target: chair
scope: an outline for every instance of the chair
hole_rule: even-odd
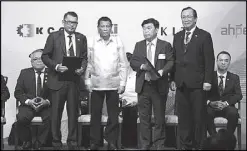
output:
[[[91,93],[89,93],[88,103],[89,109],[89,114],[84,115],[79,114],[81,113],[80,109],[79,112],[78,123],[78,146],[81,146],[82,144],[82,127],[85,126],[90,126],[91,114],[90,116],[91,110],[91,106],[90,108],[91,104],[90,102],[91,100]],[[120,115],[119,117],[119,121],[118,119],[119,125],[119,132],[118,145],[120,149],[121,147],[121,135],[122,119]],[[103,126],[102,128],[106,126],[107,124],[108,116],[102,115],[101,122],[101,126]],[[121,102],[120,104],[120,109],[121,107]]]
[[[1,99],[1,149],[4,149],[3,132],[3,125],[7,124],[6,123],[5,112],[5,101],[2,101]],[[4,79],[7,85],[8,77],[4,76]]]
[[[35,116],[32,120],[30,124],[31,128],[32,138],[32,143],[35,142],[37,135],[37,127],[44,124],[41,117],[39,116]],[[18,147],[18,139],[19,141],[17,129],[17,124],[15,124],[15,148],[17,151]],[[16,115],[17,115],[19,111],[18,108],[20,104],[20,103],[17,99],[16,101]],[[14,121],[17,122],[17,119]]]
[[[214,123],[217,129],[218,128],[226,128],[227,126],[227,119],[223,117],[217,117],[215,118],[214,119]],[[241,150],[241,117],[239,117],[237,125],[237,138],[238,146],[238,150]],[[240,109],[241,105],[241,103],[239,102],[234,106],[238,109],[239,115],[241,115]]]

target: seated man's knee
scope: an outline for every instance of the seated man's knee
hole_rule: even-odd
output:
[[[17,123],[22,124],[30,124],[31,120],[32,119],[28,119],[27,117],[19,115],[17,115]]]
[[[214,111],[215,113],[214,109],[209,106],[207,106],[207,114],[205,115],[210,116],[214,116]]]
[[[230,106],[227,110],[227,113],[226,113],[228,117],[238,117],[238,109],[234,107]]]

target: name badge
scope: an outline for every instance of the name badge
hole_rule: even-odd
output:
[[[159,54],[158,57],[158,59],[165,59],[166,58],[165,54]]]

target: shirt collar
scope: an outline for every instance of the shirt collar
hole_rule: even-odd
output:
[[[191,35],[192,35],[196,28],[196,24],[190,31],[185,30],[185,35],[187,31],[188,32],[191,32],[190,36]]]
[[[157,42],[158,37],[157,39],[157,37],[155,38],[151,41],[152,45],[156,46]],[[147,46],[150,42],[146,40],[146,44]]]
[[[64,34],[66,38],[70,35],[64,30]],[[73,34],[75,33],[71,34],[72,38],[72,40],[75,34]]]
[[[96,37],[96,41],[99,42],[97,41],[102,41],[105,40],[101,37],[100,37],[99,33]],[[108,42],[113,41],[113,38],[111,34],[108,41],[110,41]]]
[[[44,73],[45,72],[45,68],[44,67],[41,71],[41,73]],[[39,72],[38,71],[34,69],[35,73]]]
[[[220,74],[217,70],[217,77],[222,76],[225,78],[226,78],[227,74],[227,72],[223,74]]]

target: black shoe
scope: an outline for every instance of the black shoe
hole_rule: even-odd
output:
[[[117,146],[115,145],[116,144],[108,143],[108,150],[118,150]]]
[[[68,150],[79,150],[79,147],[75,145],[68,145]]]
[[[163,145],[157,145],[157,148],[155,149],[160,150],[165,150],[165,146]]]
[[[89,150],[99,150],[99,145],[93,144],[91,144]]]
[[[32,148],[32,143],[29,141],[25,142],[23,142],[22,148],[23,150],[27,150]]]
[[[150,147],[149,146],[145,146],[140,149],[141,150],[150,150]]]
[[[79,149],[77,143],[72,141],[68,142],[67,141],[68,149],[69,150],[78,150]]]
[[[38,141],[36,141],[33,146],[33,149],[38,150],[42,150],[43,145]]]
[[[55,146],[54,145],[53,150],[63,150],[62,146]]]

